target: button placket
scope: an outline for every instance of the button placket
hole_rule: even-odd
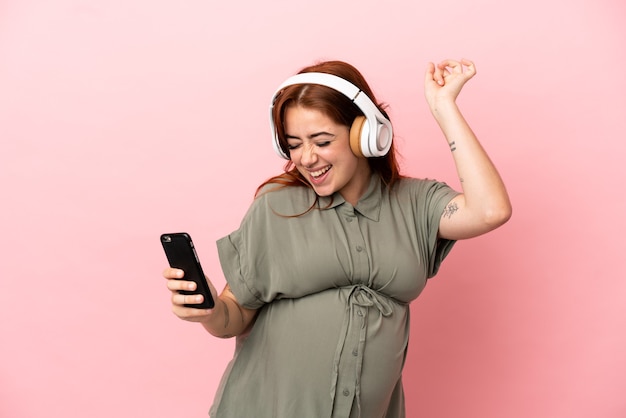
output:
[[[345,221],[344,225],[349,241],[352,257],[353,275],[350,279],[352,283],[367,283],[370,275],[370,262],[368,253],[361,229],[360,221],[357,213],[351,205],[342,205],[341,210],[341,215]]]
[[[363,298],[356,295],[361,291],[353,288],[348,299],[349,308],[346,316],[342,333],[343,337],[338,345],[334,364],[333,381],[331,388],[331,396],[333,400],[332,417],[342,417],[349,416],[354,401],[360,406],[360,378],[367,325],[368,308],[372,305],[367,300],[363,306],[357,299]],[[361,220],[352,206],[346,204],[338,208],[340,218],[347,236],[352,266],[352,270],[349,280],[359,287],[367,285],[370,275],[371,265],[368,252],[361,228]]]

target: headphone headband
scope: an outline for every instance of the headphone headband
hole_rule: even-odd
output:
[[[291,85],[304,84],[316,84],[331,88],[341,93],[353,102],[365,115],[365,122],[359,135],[360,139],[360,153],[366,157],[377,157],[386,155],[390,148],[393,136],[391,123],[380,111],[370,98],[356,86],[343,78],[331,74],[310,72],[297,74],[289,78],[278,87],[273,96],[270,106],[270,125],[273,135],[273,146],[278,155],[286,159],[290,157],[281,148],[273,118],[273,110],[276,100],[283,89]]]

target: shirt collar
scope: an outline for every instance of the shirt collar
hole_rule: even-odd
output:
[[[367,191],[364,194],[359,200],[355,208],[354,209],[362,215],[374,221],[379,221],[382,197],[382,183],[380,177],[377,173],[372,173]],[[341,205],[349,205],[341,195],[340,193],[336,192],[331,196],[319,196],[319,208],[322,210],[332,209],[340,206]]]

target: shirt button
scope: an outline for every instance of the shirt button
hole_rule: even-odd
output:
[[[360,310],[358,310],[357,313],[357,315],[361,317],[363,316],[363,312]]]
[[[343,395],[347,397],[348,396],[350,395],[350,392],[346,387],[343,391]]]
[[[358,349],[354,349],[352,352],[353,357],[354,356],[358,356]]]
[[[359,246],[356,247],[357,252],[361,252],[363,251],[363,247],[359,245]]]
[[[346,221],[349,223],[353,222],[354,218],[350,217],[348,217],[347,216]]]

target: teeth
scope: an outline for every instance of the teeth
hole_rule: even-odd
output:
[[[313,172],[309,173],[314,177],[318,177],[322,175],[327,172],[330,168],[330,166],[326,166],[326,167],[320,170]]]

